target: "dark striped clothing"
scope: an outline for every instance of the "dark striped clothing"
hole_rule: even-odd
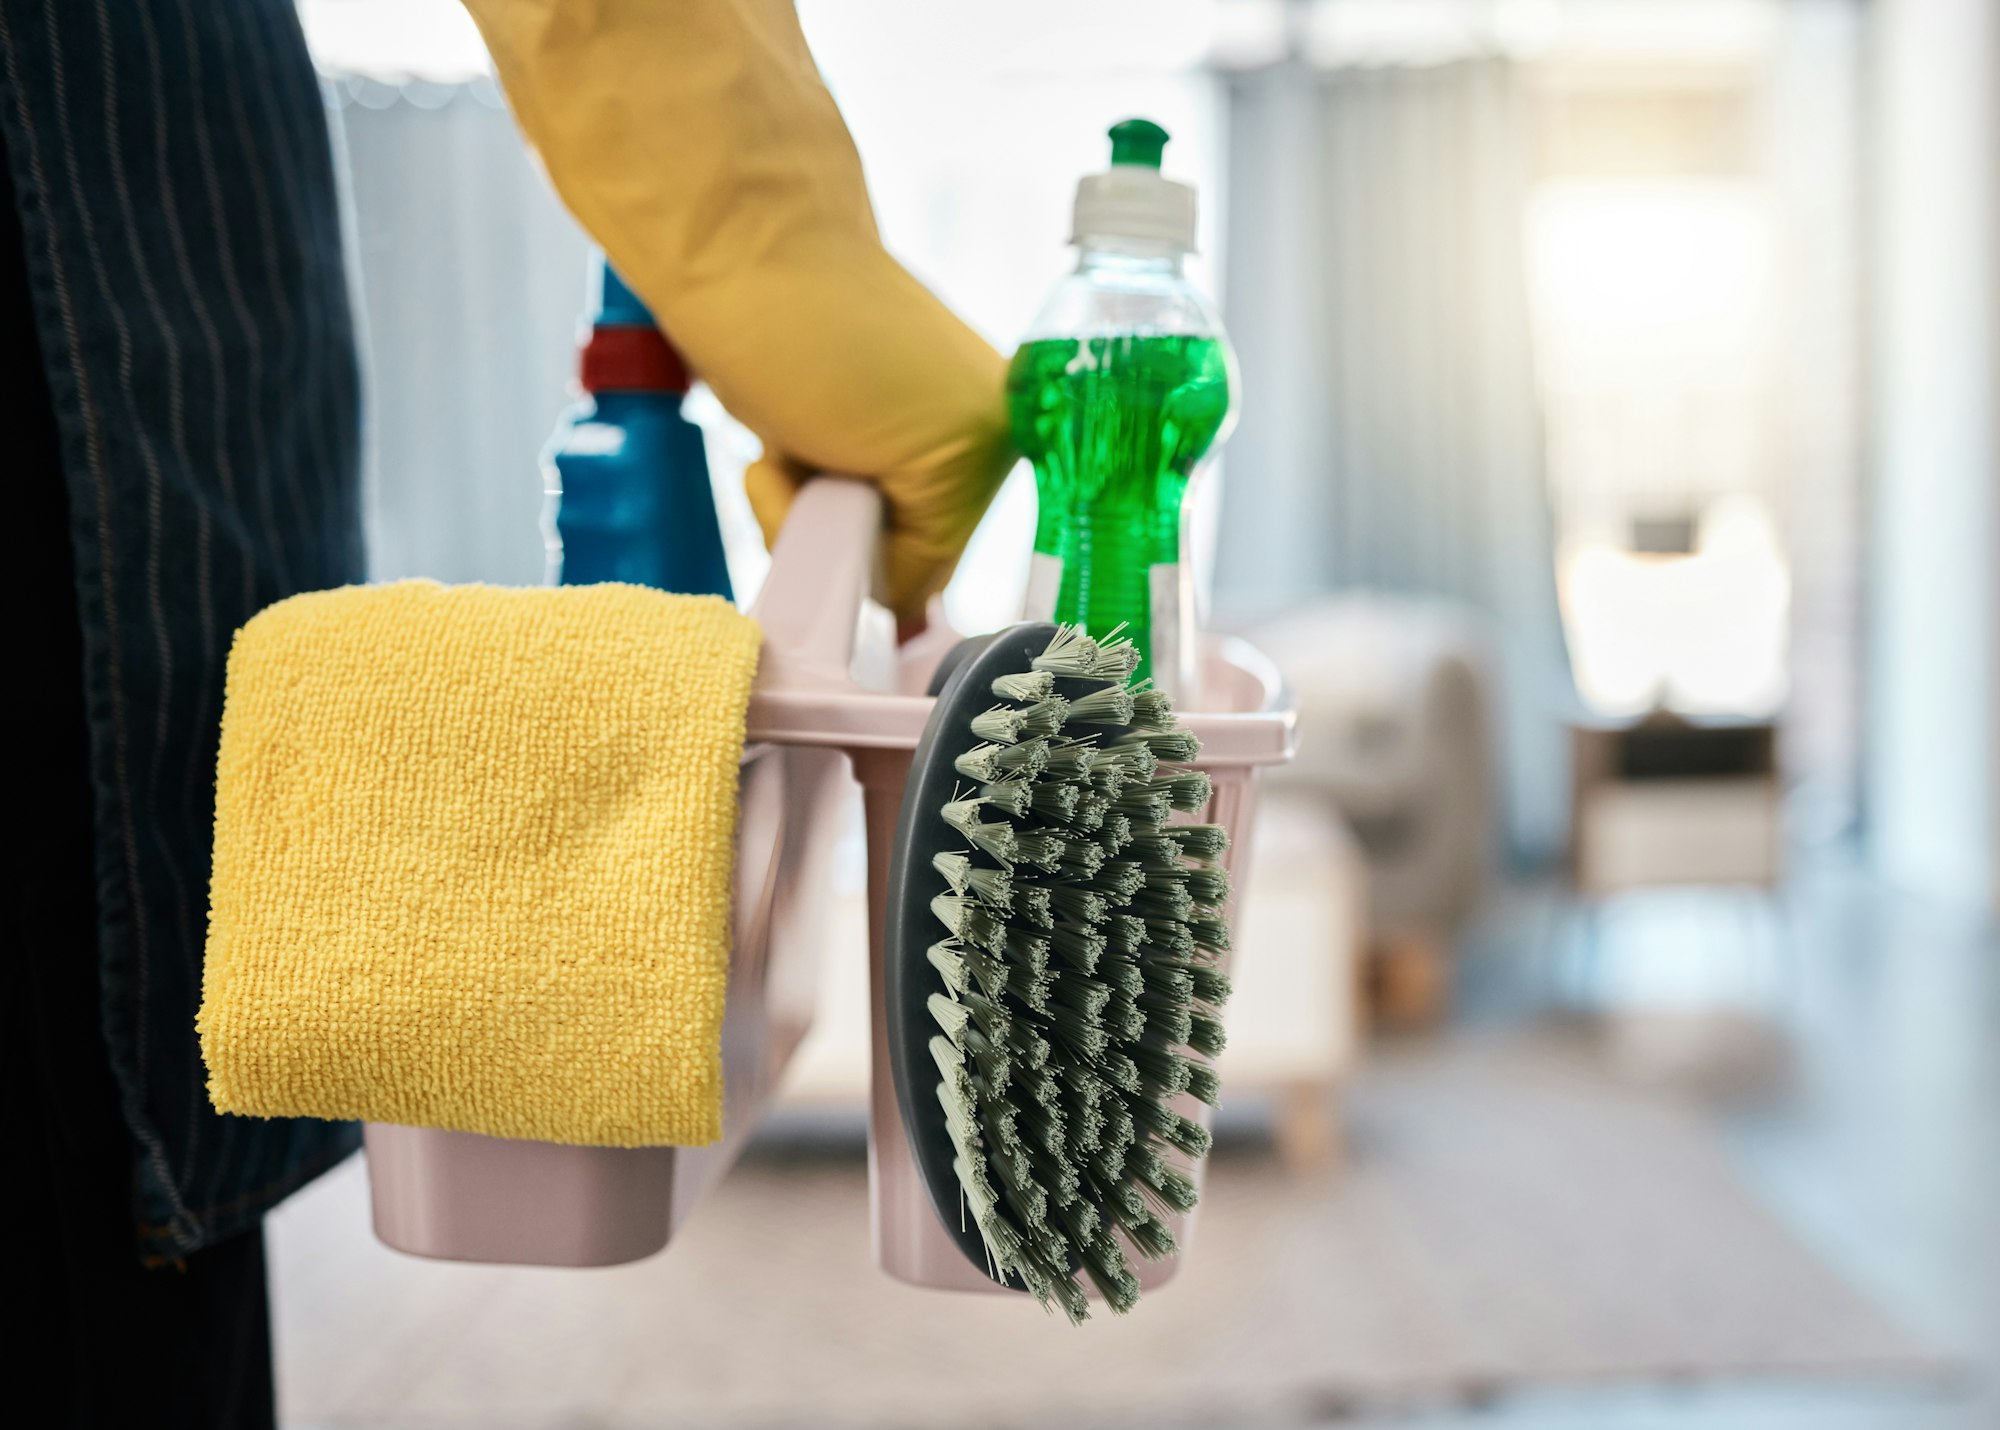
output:
[[[24,700],[31,734],[56,741],[77,714],[77,651],[61,654],[60,630],[80,632],[81,709],[87,728],[95,928],[64,939],[37,925],[26,960],[95,960],[101,1029],[130,1141],[135,1251],[170,1262],[253,1227],[264,1210],[354,1148],[355,1129],[337,1124],[220,1118],[209,1108],[195,1031],[207,905],[215,755],[225,659],[233,630],[272,600],[361,579],[358,383],[325,114],[291,0],[0,0],[0,119],[38,350],[61,459],[15,472],[11,484],[66,491],[66,528],[16,532],[22,542],[67,542],[74,591],[35,590],[22,617],[47,635],[30,648],[61,669],[32,670]],[[50,840],[22,866],[30,879],[60,880],[61,840]],[[27,346],[19,332],[6,336],[10,356]],[[54,605],[74,596],[75,623]]]

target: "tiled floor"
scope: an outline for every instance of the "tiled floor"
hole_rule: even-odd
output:
[[[1933,907],[1883,888],[1840,862],[1805,867],[1778,900],[1723,892],[1636,894],[1589,915],[1547,890],[1520,891],[1505,900],[1465,949],[1462,1019],[1493,1024],[1559,1015],[1584,1019],[1636,1068],[1700,1085],[1746,1176],[1807,1243],[1921,1336],[1962,1361],[1962,1373],[1940,1386],[1759,1384],[1679,1389],[1625,1387],[1516,1395],[1479,1408],[1405,1416],[1392,1423],[1434,1430],[1989,1430],[2000,1425],[2000,935],[1979,913]]]

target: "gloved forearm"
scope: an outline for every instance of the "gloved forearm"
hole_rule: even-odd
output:
[[[1003,400],[1003,360],[882,249],[853,143],[811,59],[789,0],[465,0],[489,46],[514,112],[566,203],[728,408],[765,441],[767,457],[751,475],[751,495],[768,533],[781,518],[797,473],[817,468],[869,477],[881,483],[890,508],[889,597],[905,620],[940,586],[1010,461]]]

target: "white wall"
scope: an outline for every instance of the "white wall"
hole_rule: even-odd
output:
[[[1870,54],[1875,129],[1870,168],[1875,249],[1872,342],[1873,505],[1866,789],[1870,853],[1884,875],[1919,892],[1978,902],[2000,896],[2000,609],[2000,495],[2000,438],[1994,412],[2000,405],[2000,222],[2000,9],[1990,0],[1877,0]]]

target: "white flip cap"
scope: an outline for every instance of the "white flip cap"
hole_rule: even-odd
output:
[[[1110,170],[1080,179],[1074,204],[1072,243],[1108,238],[1155,242],[1188,254],[1195,250],[1197,199],[1194,187],[1164,177],[1159,171],[1160,156],[1168,137],[1164,130],[1146,120],[1127,120],[1112,128],[1113,160]]]

